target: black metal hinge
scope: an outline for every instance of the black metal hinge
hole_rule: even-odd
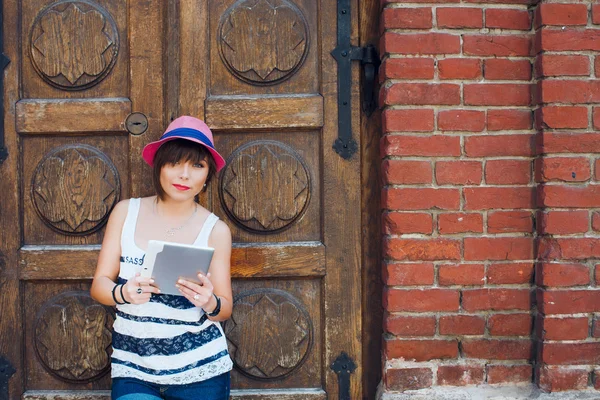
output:
[[[362,109],[369,117],[377,107],[375,89],[377,72],[380,62],[376,49],[373,45],[362,47],[352,46],[350,42],[351,28],[352,21],[350,0],[337,0],[337,46],[331,53],[338,63],[338,136],[333,145],[334,150],[344,159],[349,159],[358,149],[357,143],[352,136],[352,120],[351,93],[352,81],[351,66],[352,60],[360,60],[362,67]]]
[[[351,400],[350,395],[350,375],[356,370],[356,365],[353,359],[345,352],[341,352],[341,353],[331,365],[330,368],[337,374],[338,380],[338,400]]]
[[[8,152],[5,146],[4,135],[4,99],[3,72],[6,67],[11,61],[4,55],[3,51],[3,2],[0,0],[0,165],[5,161],[8,156]]]

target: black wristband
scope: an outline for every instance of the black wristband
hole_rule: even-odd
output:
[[[129,304],[131,303],[127,301],[124,297],[123,292],[123,288],[124,284],[121,284],[120,291],[121,297],[123,301],[122,305],[123,304]]]
[[[208,313],[207,314],[205,310],[206,315],[210,317],[214,317],[218,315],[220,312],[221,307],[221,303],[220,298],[213,293],[214,298],[215,296],[216,302],[216,306],[214,310],[212,312]]]
[[[118,286],[120,285],[116,284],[115,285],[112,290],[111,293],[112,293],[112,297],[114,301],[117,304],[115,305],[125,304],[123,303],[118,302],[116,298],[115,291],[117,287]]]

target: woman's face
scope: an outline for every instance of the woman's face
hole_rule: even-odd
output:
[[[183,200],[192,199],[203,190],[209,171],[209,166],[205,159],[198,162],[186,161],[182,161],[171,164],[167,163],[162,167],[160,175],[160,183],[166,195],[175,200]]]

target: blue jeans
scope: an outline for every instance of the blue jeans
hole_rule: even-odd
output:
[[[164,385],[147,382],[133,378],[113,378],[111,400],[187,400],[228,400],[230,392],[230,373],[228,372],[207,380],[183,385]]]

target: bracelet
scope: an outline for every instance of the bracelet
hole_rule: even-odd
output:
[[[121,284],[120,291],[121,297],[124,303],[121,304],[129,304],[131,303],[127,301],[124,297],[123,292],[123,288],[124,284]]]
[[[117,305],[123,304],[125,303],[122,303],[118,302],[116,298],[115,291],[117,287],[118,286],[120,285],[116,284],[115,285],[112,290],[111,293],[112,293],[112,297],[114,301]]]

